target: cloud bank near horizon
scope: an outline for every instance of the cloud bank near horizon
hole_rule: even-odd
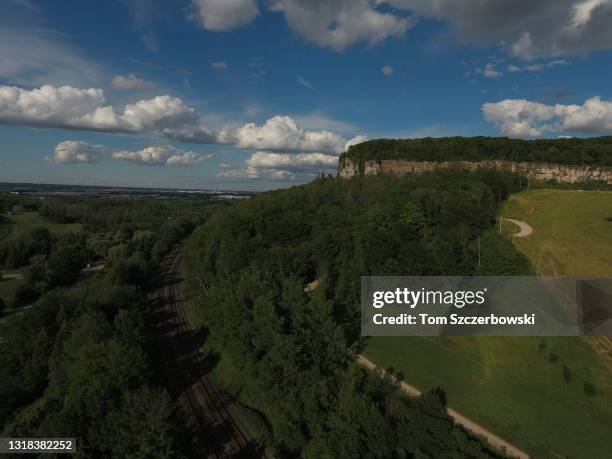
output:
[[[164,95],[138,101],[120,108],[107,105],[103,89],[94,88],[83,89],[70,86],[60,86],[47,85],[29,90],[14,86],[2,85],[0,89],[0,123],[45,128],[55,128],[129,134],[155,133],[172,140],[187,143],[217,143],[230,145],[242,149],[263,149],[271,151],[296,152],[319,152],[338,155],[351,145],[364,139],[363,135],[348,139],[341,135],[327,130],[305,130],[290,116],[273,116],[263,124],[248,123],[241,126],[226,126],[216,132],[202,124],[200,115],[180,98]]]
[[[51,163],[62,164],[93,164],[104,158],[109,158],[126,161],[140,165],[161,166],[165,165],[178,166],[186,166],[198,164],[213,157],[212,154],[204,154],[178,149],[170,145],[162,145],[150,146],[137,151],[119,150],[114,151],[107,147],[97,144],[91,144],[87,142],[74,140],[65,140],[56,146],[52,155],[48,159]]]

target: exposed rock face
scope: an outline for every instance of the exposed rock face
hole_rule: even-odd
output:
[[[479,169],[508,170],[514,172],[520,172],[537,181],[555,180],[560,183],[578,183],[588,181],[602,181],[612,185],[612,168],[599,168],[591,166],[572,166],[556,164],[533,162],[513,162],[501,160],[485,160],[476,162],[462,161],[436,162],[431,161],[385,160],[378,162],[374,160],[365,161],[361,168],[358,160],[343,157],[339,164],[338,176],[346,178],[360,174],[362,169],[364,175],[388,174],[400,176],[409,173],[422,173],[422,172],[456,168],[473,171]]]

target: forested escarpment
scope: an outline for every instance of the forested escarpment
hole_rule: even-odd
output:
[[[385,139],[371,140],[352,146],[340,158],[349,158],[362,162],[370,160],[378,161],[385,160],[442,161],[464,161],[501,160],[517,162],[540,162],[570,165],[605,167],[612,167],[612,136],[580,139],[576,138],[524,140],[501,137],[457,137],[406,139]]]
[[[359,296],[361,275],[524,274],[531,271],[527,260],[493,230],[498,204],[520,184],[517,175],[484,170],[472,174],[447,170],[441,173],[395,177],[358,177],[351,180],[321,179],[308,185],[260,195],[218,213],[194,232],[185,249],[186,290],[210,332],[210,346],[220,354],[228,379],[243,403],[260,415],[259,425],[281,457],[487,457],[495,454],[455,426],[445,412],[445,393],[440,389],[415,400],[401,396],[393,383],[355,367],[351,354],[359,351]],[[480,238],[482,257],[478,264],[478,239]]]
[[[165,458],[190,456],[186,424],[174,402],[156,378],[151,333],[148,327],[150,301],[147,294],[155,280],[160,261],[170,249],[221,204],[189,199],[163,199],[49,198],[43,200],[2,195],[0,202],[5,208],[37,211],[57,221],[71,221],[83,225],[79,234],[58,238],[36,229],[14,234],[16,228],[7,227],[1,242],[11,255],[4,263],[19,259],[26,287],[41,298],[27,308],[19,309],[20,304],[1,318],[0,330],[0,437],[75,437],[79,439],[78,450],[80,457]],[[90,279],[77,284],[67,284],[78,275],[86,260],[103,258],[105,268]],[[61,263],[69,263],[71,277],[55,283]]]

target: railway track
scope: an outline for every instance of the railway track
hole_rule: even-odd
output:
[[[180,251],[176,249],[165,261],[165,270],[162,280],[162,286],[156,291],[157,311],[165,314],[168,319],[163,322],[166,362],[163,369],[169,389],[177,395],[185,411],[191,419],[192,435],[196,436],[194,443],[195,457],[222,458],[254,458],[267,457],[266,453],[257,448],[255,438],[239,420],[236,412],[229,402],[217,389],[204,363],[202,354],[197,343],[193,341],[193,329],[181,303],[179,280],[181,257]]]

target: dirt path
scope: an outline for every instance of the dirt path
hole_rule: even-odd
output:
[[[461,426],[476,435],[483,438],[491,445],[497,449],[502,450],[510,457],[521,459],[529,459],[529,455],[517,447],[507,442],[486,429],[480,425],[450,408],[447,408],[448,415],[453,419],[456,424]],[[417,397],[421,395],[421,391],[405,382],[399,381],[398,383],[403,391],[411,397]],[[374,363],[362,355],[358,355],[357,362],[361,365],[373,371],[385,371],[375,366]]]
[[[528,236],[532,234],[534,230],[533,229],[529,224],[523,221],[515,220],[516,219],[503,218],[503,220],[509,221],[513,223],[518,226],[520,228],[519,232],[514,234],[513,237],[524,237]]]

